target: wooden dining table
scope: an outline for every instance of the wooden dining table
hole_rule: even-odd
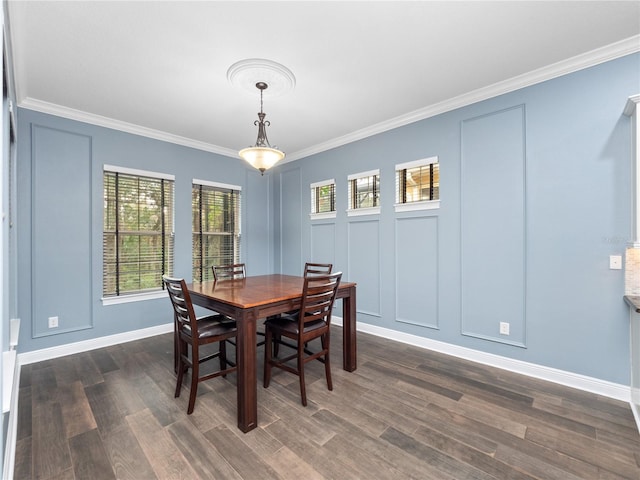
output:
[[[238,428],[246,433],[258,426],[257,412],[256,327],[259,319],[299,309],[303,289],[304,277],[276,274],[270,274],[237,279],[201,282],[187,285],[193,304],[227,315],[237,321],[236,357],[237,365],[237,408]],[[356,282],[341,282],[336,297],[342,299],[343,341],[343,369],[352,372],[357,368],[356,355]]]

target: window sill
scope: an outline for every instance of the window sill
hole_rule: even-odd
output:
[[[335,212],[319,213],[311,213],[309,216],[311,220],[315,220],[326,219],[336,218],[336,212],[334,211]]]
[[[376,206],[378,207],[369,207],[365,208],[351,209],[347,210],[347,216],[351,217],[352,216],[372,215],[376,214],[380,214],[380,206]]]
[[[168,298],[168,295],[166,291],[162,290],[163,291],[155,291],[150,293],[138,294],[124,295],[116,297],[112,297],[102,298],[102,305],[104,306],[127,303],[149,300],[154,299],[164,298]]]
[[[394,205],[396,212],[403,212],[425,210],[429,210],[436,209],[440,208],[440,200],[433,200],[431,201],[424,201],[399,204]]]

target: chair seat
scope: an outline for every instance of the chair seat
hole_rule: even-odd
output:
[[[267,320],[265,323],[265,327],[271,328],[275,333],[282,333],[284,332],[297,335],[299,332],[298,314],[295,315],[285,315]],[[321,319],[316,321],[307,323],[305,324],[303,333],[308,333],[328,326],[324,320]]]
[[[236,322],[223,315],[210,315],[212,316],[203,317],[198,319],[198,339],[204,339],[216,336],[222,336],[236,332]],[[182,333],[188,336],[191,336],[191,327],[188,325],[184,325],[182,329]]]

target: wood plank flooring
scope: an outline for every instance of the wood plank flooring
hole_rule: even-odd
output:
[[[321,363],[315,362],[307,367],[308,408],[300,406],[297,377],[277,370],[268,390],[258,384],[258,428],[244,435],[236,427],[235,375],[200,383],[194,414],[187,416],[188,377],[180,398],[175,400],[171,334],[163,335],[21,367],[19,415],[14,478],[44,480],[163,479],[406,479],[640,479],[640,439],[629,404],[360,333],[358,334],[358,371],[349,374],[341,369],[341,330],[334,327],[332,349],[334,391],[327,391]],[[261,380],[263,349],[258,351]]]

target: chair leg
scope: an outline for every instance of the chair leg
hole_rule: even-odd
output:
[[[177,342],[178,351],[177,352],[177,377],[176,388],[174,396],[176,398],[180,396],[181,389],[183,381],[184,371],[185,373],[185,367],[182,355],[183,348],[188,348],[179,339]]]
[[[299,349],[297,361],[298,372],[300,383],[301,399],[302,405],[306,407],[307,405],[304,369],[304,357],[303,346],[299,344],[298,349]]]
[[[265,349],[264,347],[265,354],[264,358],[263,383],[263,388],[268,388],[270,383],[271,373],[271,366],[272,342],[272,333],[268,326],[265,330]]]
[[[227,367],[226,354],[226,341],[224,340],[220,342],[219,343],[219,353],[220,369],[224,371]],[[223,374],[222,377],[226,377],[226,374]]]
[[[179,352],[178,340],[179,342],[178,337],[177,328],[175,324],[175,319],[174,322],[174,339],[173,337],[174,343],[174,370],[177,374],[178,369],[180,350]]]
[[[197,349],[193,349],[192,352],[193,357],[192,364],[192,373],[190,393],[187,415],[191,415],[194,409],[197,391],[199,376],[199,364],[198,360],[199,356]]]
[[[281,337],[279,334],[275,334],[277,335],[274,335],[273,350],[273,356],[277,358],[279,354],[279,350]]]
[[[329,334],[321,336],[321,341],[322,347],[326,352],[324,357],[325,371],[326,378],[328,390],[333,390],[331,374],[330,365],[330,356],[329,351],[330,351],[329,347],[330,339]]]

